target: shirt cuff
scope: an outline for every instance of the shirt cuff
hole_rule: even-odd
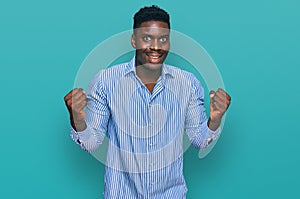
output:
[[[221,132],[221,127],[219,126],[215,131],[211,130],[207,125],[207,137],[206,139],[209,145],[212,141],[213,141],[217,139]]]
[[[87,126],[85,130],[81,131],[79,131],[77,132],[72,126],[70,127],[71,131],[71,136],[73,140],[79,143],[81,143],[88,140],[90,138],[91,134],[91,132],[88,126]]]

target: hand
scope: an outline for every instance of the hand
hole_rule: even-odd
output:
[[[71,124],[76,131],[81,131],[85,129],[86,128],[85,119],[85,114],[84,109],[87,103],[86,97],[86,93],[83,89],[79,88],[74,88],[76,89],[71,90],[64,98],[65,103],[68,109],[70,116]]]
[[[228,108],[230,104],[231,100],[231,98],[224,90],[219,88],[216,92],[214,91],[210,91],[210,116],[208,126],[211,128],[209,129],[215,130],[217,129],[221,122],[222,117]]]

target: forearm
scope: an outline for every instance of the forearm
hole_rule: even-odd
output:
[[[103,88],[102,82],[100,77],[102,73],[98,73],[91,82],[89,86],[89,89],[86,95],[86,105],[84,110],[79,112],[74,112],[71,109],[70,113],[71,129],[71,136],[74,141],[82,148],[87,151],[91,152],[96,149],[97,149],[104,139],[107,131],[107,127],[110,116],[110,110],[109,110],[106,98],[106,94]],[[84,104],[78,106],[82,108]],[[77,107],[75,106],[71,108]]]

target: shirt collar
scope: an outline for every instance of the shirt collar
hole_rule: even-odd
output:
[[[125,75],[130,74],[128,73],[132,73],[136,75],[135,59],[135,55],[127,65],[125,71]],[[173,72],[170,68],[169,66],[164,63],[163,62],[162,69],[162,75],[160,76],[165,77],[169,75],[172,77],[174,77]]]

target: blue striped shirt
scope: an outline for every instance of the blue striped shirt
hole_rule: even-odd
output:
[[[91,152],[97,149],[107,135],[108,145],[106,163],[104,198],[145,199],[143,198],[160,199],[170,198],[185,199],[187,190],[183,174],[183,167],[184,135],[186,135],[191,144],[198,149],[207,147],[210,142],[218,137],[220,130],[212,131],[207,127],[207,118],[204,107],[204,90],[200,83],[193,74],[166,64],[162,64],[162,72],[151,93],[136,74],[134,57],[130,62],[114,66],[99,72],[90,83],[87,95],[86,121],[87,127],[84,131],[78,132],[71,128],[72,139],[86,151]]]

